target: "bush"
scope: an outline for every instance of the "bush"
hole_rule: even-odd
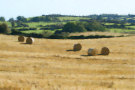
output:
[[[93,22],[87,22],[83,23],[84,27],[88,30],[86,31],[105,31],[106,29],[101,23],[96,21],[91,21]]]
[[[67,39],[69,35],[69,33],[67,32],[62,32],[58,34],[54,34],[49,37],[51,39]]]
[[[74,32],[83,32],[87,31],[84,26],[80,23],[74,22],[67,22],[69,23],[65,24],[62,31],[65,32],[71,32],[69,33]]]
[[[9,29],[7,24],[6,23],[2,23],[1,25],[0,23],[0,33],[7,34],[11,33],[11,30]]]
[[[57,30],[56,29],[55,34],[61,34],[63,32],[61,30]]]
[[[64,26],[62,31],[65,32],[80,32],[93,31],[105,31],[106,29],[101,23],[93,20],[94,21],[88,22],[69,22],[66,24]]]
[[[14,35],[18,35],[19,33],[19,35],[23,33],[15,29],[11,29],[11,34]]]

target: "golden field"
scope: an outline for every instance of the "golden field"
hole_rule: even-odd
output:
[[[25,44],[26,43],[21,43],[17,41],[18,36],[14,36],[0,35],[0,90],[135,90],[135,36],[111,38],[97,39],[72,40],[68,40],[46,39],[35,39],[35,43],[31,45]],[[97,55],[99,56],[87,56],[87,50],[90,48],[97,48],[100,52],[100,49],[105,46],[108,47],[111,52],[109,56]],[[72,51],[73,45],[76,43],[81,43],[83,47],[81,51],[76,52]]]

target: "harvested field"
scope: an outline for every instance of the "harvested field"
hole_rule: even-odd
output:
[[[20,89],[27,90],[134,90],[135,88],[135,36],[125,37],[95,39],[74,40],[70,40],[44,39],[38,39],[34,38],[35,42],[31,45],[23,43],[17,41],[18,36],[12,36],[0,35],[0,90],[22,90]],[[86,51],[90,48],[95,48],[100,49],[105,46],[111,50],[108,56],[101,55],[93,56],[88,56]],[[80,43],[83,47],[81,51],[77,52],[72,51],[74,43]]]

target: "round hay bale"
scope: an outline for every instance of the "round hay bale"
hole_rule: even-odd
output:
[[[110,51],[109,48],[105,47],[104,46],[101,50],[101,54],[104,55],[109,55]]]
[[[33,44],[34,42],[34,38],[28,37],[26,40],[26,44]]]
[[[19,42],[24,42],[25,39],[24,36],[19,36],[18,39]]]
[[[88,49],[88,55],[90,56],[94,56],[98,54],[98,50],[93,48],[89,48],[91,49]]]
[[[82,46],[79,42],[78,44],[74,44],[73,50],[76,51],[80,51],[82,48]]]

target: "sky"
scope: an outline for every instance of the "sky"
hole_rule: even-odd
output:
[[[135,14],[135,0],[0,0],[0,17],[3,16],[7,19],[12,18],[16,18],[18,16],[30,17],[37,16],[52,14],[72,15],[83,15],[100,14],[123,14],[121,15],[130,14]]]

